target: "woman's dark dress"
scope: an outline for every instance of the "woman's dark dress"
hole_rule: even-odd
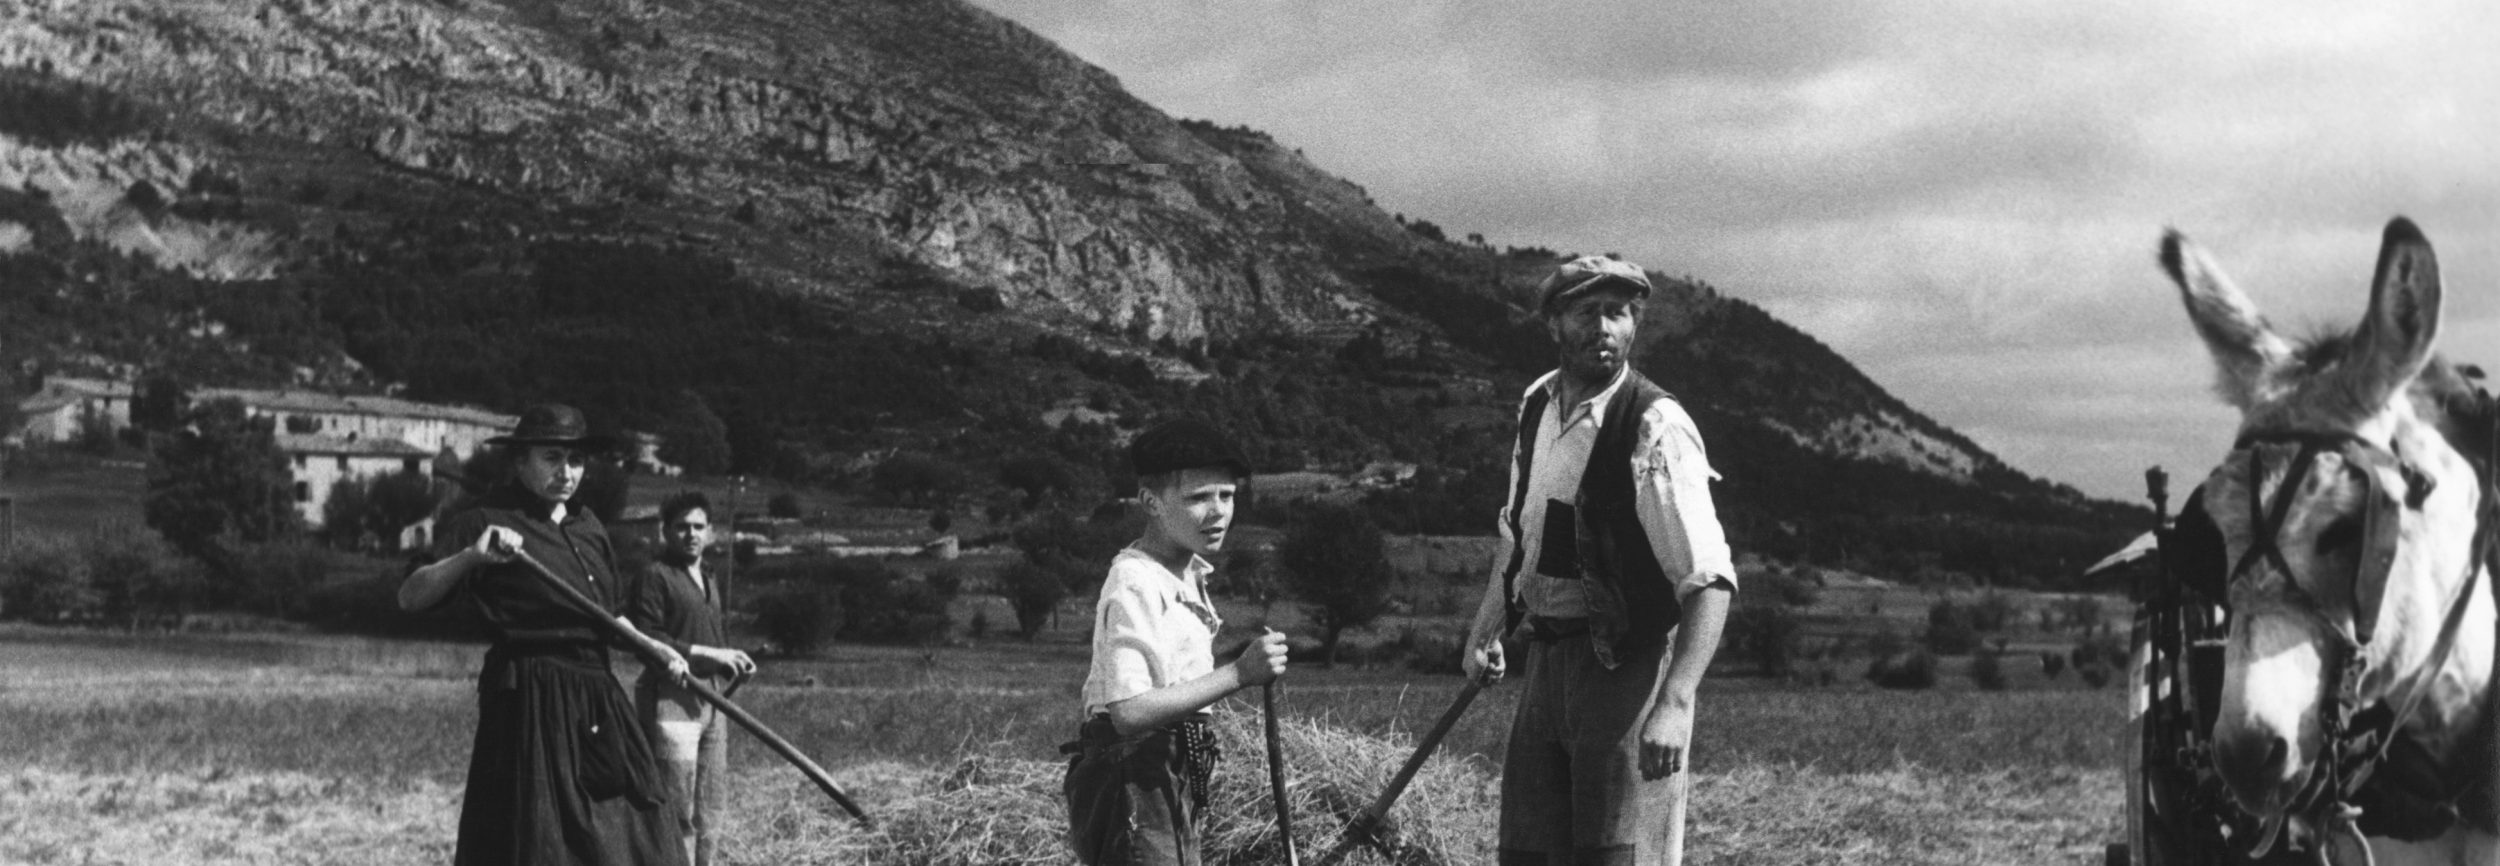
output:
[[[466,577],[457,592],[474,602],[493,639],[479,677],[479,720],[464,798],[455,861],[460,866],[575,864],[588,866],[683,866],[684,850],[676,822],[659,806],[665,797],[656,761],[625,692],[608,667],[608,648],[595,627],[519,563],[483,566]],[[626,599],[608,538],[596,517],[572,507],[561,525],[551,524],[543,499],[508,485],[473,509],[449,517],[437,535],[437,560],[471,546],[489,525],[508,527],[522,536],[524,551],[576,588],[615,612]]]

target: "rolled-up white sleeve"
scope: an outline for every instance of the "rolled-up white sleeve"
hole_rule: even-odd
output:
[[[1163,652],[1153,626],[1157,619],[1150,607],[1159,603],[1131,581],[1115,580],[1107,582],[1098,605],[1092,674],[1088,677],[1087,713],[1103,712],[1108,705],[1156,689],[1164,673],[1156,668]]]
[[[1732,590],[1737,584],[1732,554],[1715,511],[1708,484],[1719,477],[1711,468],[1699,432],[1687,413],[1673,400],[1660,400],[1642,413],[1639,445],[1632,458],[1636,481],[1636,510],[1664,573],[1678,584],[1680,597],[1724,579]]]

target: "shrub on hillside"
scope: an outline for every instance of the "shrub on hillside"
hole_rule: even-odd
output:
[[[140,527],[125,524],[105,527],[85,537],[82,551],[98,601],[98,614],[105,622],[130,628],[176,623],[200,604],[210,586],[204,567],[183,555],[157,535]]]
[[[949,609],[954,596],[929,580],[899,575],[877,562],[867,561],[869,567],[853,572],[842,579],[841,601],[844,612],[841,638],[863,642],[926,644],[943,639],[952,625]]]
[[[1939,655],[1967,655],[1979,645],[1980,637],[1969,608],[1944,598],[1930,606],[1925,642],[1927,649]]]
[[[2117,667],[2124,664],[2127,658],[2126,651],[2114,641],[2102,639],[2080,641],[2070,652],[2069,661],[2081,679],[2088,685],[2094,688],[2102,687],[2112,679]]]
[[[1721,645],[1742,658],[1753,662],[1764,676],[1780,677],[1790,674],[1802,631],[1800,618],[1792,607],[1779,603],[1753,602],[1736,605],[1728,619]]]
[[[923,453],[903,452],[895,455],[878,464],[870,475],[871,487],[883,501],[894,504],[915,505],[946,501],[969,491],[974,483],[974,476],[958,464],[940,457]]]
[[[745,573],[745,581],[758,588],[751,606],[765,635],[786,650],[805,653],[836,638],[873,643],[926,643],[942,638],[952,625],[947,611],[954,596],[946,588],[924,579],[899,574],[879,560],[854,557],[806,557],[769,562]]]
[[[279,618],[302,619],[311,613],[313,592],[328,580],[334,563],[355,571],[362,558],[337,554],[306,544],[288,541],[239,547],[228,554],[233,567],[227,586],[235,594],[225,600],[239,608]]]
[[[755,626],[766,638],[785,652],[793,654],[810,653],[831,642],[840,629],[844,613],[840,587],[807,581],[781,583],[755,595]]]
[[[1743,576],[1743,589],[1739,597],[1749,596],[1759,600],[1773,601],[1782,605],[1801,608],[1813,606],[1820,598],[1819,587],[1810,580],[1794,574],[1766,571],[1756,574]]]
[[[2000,632],[2019,623],[2020,609],[2008,595],[1993,590],[1984,593],[1967,607],[1973,627],[1980,632],[1991,633]]]
[[[101,598],[78,546],[65,539],[22,539],[0,566],[0,612],[12,618],[36,622],[60,622],[92,619],[100,612]]]
[[[1992,650],[1982,650],[1975,654],[1970,671],[1971,679],[1978,688],[1989,691],[1997,691],[2004,690],[2008,683],[2001,665],[2000,653]]]
[[[2045,651],[2040,653],[2043,675],[2048,679],[2054,680],[2061,676],[2068,664],[2065,655]]]
[[[144,134],[152,124],[150,109],[106,86],[68,79],[19,67],[0,74],[0,130],[33,144],[48,147],[82,144],[102,146],[114,140]]]
[[[1914,649],[1875,658],[1865,677],[1877,686],[1890,689],[1917,690],[1932,688],[1936,683],[1937,660],[1934,654],[1924,649]]]

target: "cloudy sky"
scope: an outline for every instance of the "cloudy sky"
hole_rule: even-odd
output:
[[[977,0],[1116,74],[1129,90],[1171,114],[1260,128],[1369,190],[1384,207],[1503,244],[1615,253],[1668,274],[1689,274],[1763,306],[1835,347],[1894,393],[2026,470],[2106,496],[2139,499],[2146,465],[2199,476],[2227,449],[2235,416],[2209,398],[2210,369],[2153,257],[2163,227],[2176,226],[2211,250],[2287,331],[2356,321],[2383,223],[2397,213],[2415,217],[2438,247],[2447,281],[2447,354],[2500,368],[2500,3],[2474,1],[2005,3],[1994,0],[1491,2],[1487,0]]]

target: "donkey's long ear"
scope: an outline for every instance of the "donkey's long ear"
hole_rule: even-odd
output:
[[[2442,289],[2437,263],[2430,243],[2412,222],[2400,217],[2388,223],[2374,274],[2369,310],[2354,336],[2354,352],[2339,374],[2350,391],[2378,403],[2419,374],[2430,358],[2441,318]]]
[[[2217,364],[2217,390],[2229,404],[2246,411],[2257,403],[2271,371],[2288,360],[2292,350],[2256,308],[2207,255],[2174,229],[2165,233],[2160,256],[2163,267],[2180,289],[2189,317]]]

